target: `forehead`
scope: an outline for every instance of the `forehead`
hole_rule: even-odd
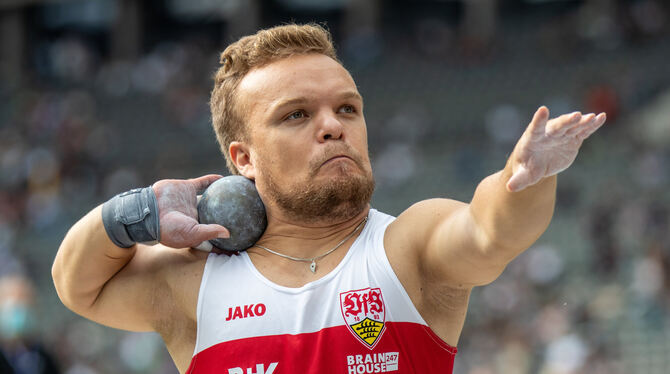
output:
[[[347,70],[336,61],[329,57],[321,54],[308,54],[288,57],[252,70],[241,80],[237,90],[238,102],[255,113],[267,111],[275,103],[296,98],[317,99],[348,91],[358,92],[355,83]]]

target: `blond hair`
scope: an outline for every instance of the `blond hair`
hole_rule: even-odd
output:
[[[244,37],[228,46],[222,53],[220,57],[221,64],[214,77],[214,87],[211,94],[210,105],[213,127],[222,152],[226,159],[227,167],[232,174],[240,174],[232,161],[228,152],[231,142],[247,140],[245,121],[235,103],[235,95],[239,83],[250,70],[261,67],[281,59],[296,55],[314,53],[322,54],[338,61],[329,31],[316,24],[299,25],[295,24],[288,24],[258,31],[256,34]]]

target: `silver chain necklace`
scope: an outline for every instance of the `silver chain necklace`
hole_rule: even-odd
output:
[[[340,242],[335,246],[324,254],[311,258],[305,258],[295,257],[283,254],[272,250],[263,246],[256,244],[253,246],[258,247],[278,256],[295,261],[306,262],[310,262],[310,269],[312,273],[316,273],[316,261],[326,256],[331,253],[337,249],[348,240],[366,223],[368,218],[367,219],[367,215],[362,222],[358,224],[358,226]]]

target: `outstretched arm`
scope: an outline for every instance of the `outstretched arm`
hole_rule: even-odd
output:
[[[553,214],[556,186],[556,174],[568,168],[575,159],[583,141],[605,122],[605,113],[583,115],[577,112],[560,116],[550,120],[548,108],[542,106],[536,112],[532,120],[515,147],[503,170],[484,179],[479,185],[470,204],[449,200],[430,200],[418,203],[402,214],[394,224],[393,230],[407,230],[408,244],[420,254],[419,264],[427,276],[461,286],[475,286],[489,283],[497,278],[509,262],[535,242],[547,227]]]

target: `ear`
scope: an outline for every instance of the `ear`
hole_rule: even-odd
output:
[[[228,150],[232,161],[236,167],[240,174],[251,180],[255,180],[255,176],[256,172],[254,164],[251,155],[249,146],[243,142],[233,141],[230,145]]]

